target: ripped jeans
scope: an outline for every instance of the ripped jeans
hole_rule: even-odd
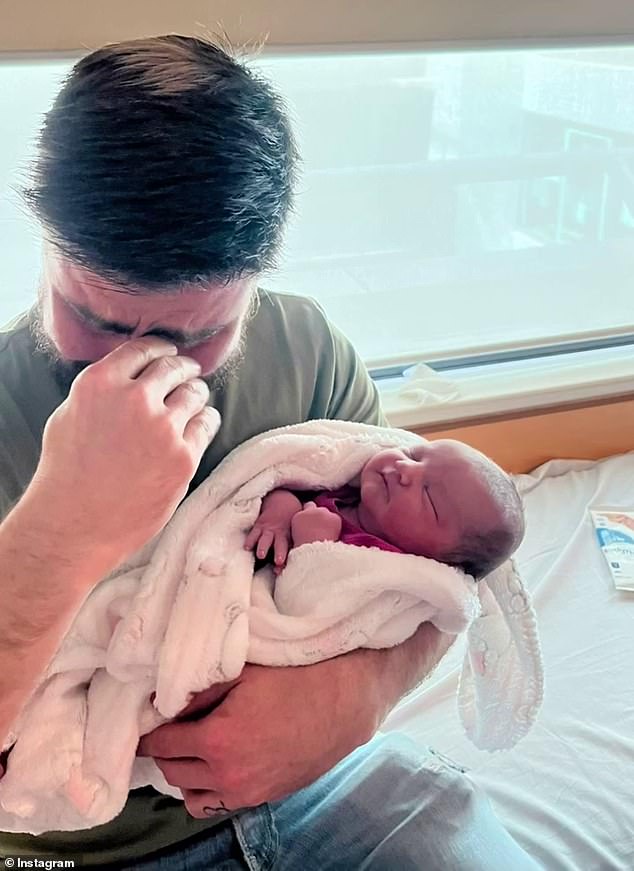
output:
[[[141,871],[306,871],[511,871],[538,871],[542,867],[525,853],[498,821],[485,795],[462,770],[432,751],[424,749],[399,733],[381,734],[357,750],[313,784],[278,802],[243,811],[192,843],[160,853],[133,866]]]

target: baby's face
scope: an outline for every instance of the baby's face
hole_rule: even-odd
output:
[[[482,473],[483,465],[495,466],[491,461],[479,452],[460,442],[445,439],[425,442],[406,452],[399,449],[387,449],[378,453],[366,464],[361,473],[359,517],[365,529],[409,553],[440,559],[459,545],[466,530],[495,527],[500,517],[500,509]]]

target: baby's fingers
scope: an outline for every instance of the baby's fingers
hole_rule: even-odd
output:
[[[247,535],[244,546],[246,550],[251,550],[254,548],[262,534],[262,527],[256,524]]]
[[[261,533],[255,552],[257,557],[260,559],[264,559],[267,555],[274,541],[274,532],[265,528]]]
[[[288,535],[284,532],[279,532],[275,535],[274,550],[274,562],[277,567],[283,567],[287,559],[289,547],[289,540]]]

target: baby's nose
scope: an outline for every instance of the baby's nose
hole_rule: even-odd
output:
[[[421,476],[421,464],[410,458],[396,461],[396,470],[402,484],[406,485]]]

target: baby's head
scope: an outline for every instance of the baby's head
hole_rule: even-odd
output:
[[[459,567],[477,579],[483,577],[504,562],[520,544],[524,533],[524,516],[520,497],[510,477],[482,453],[458,441],[444,439],[424,442],[406,451],[394,448],[379,451],[364,467],[361,474],[359,516],[364,529],[409,553],[425,556]]]

